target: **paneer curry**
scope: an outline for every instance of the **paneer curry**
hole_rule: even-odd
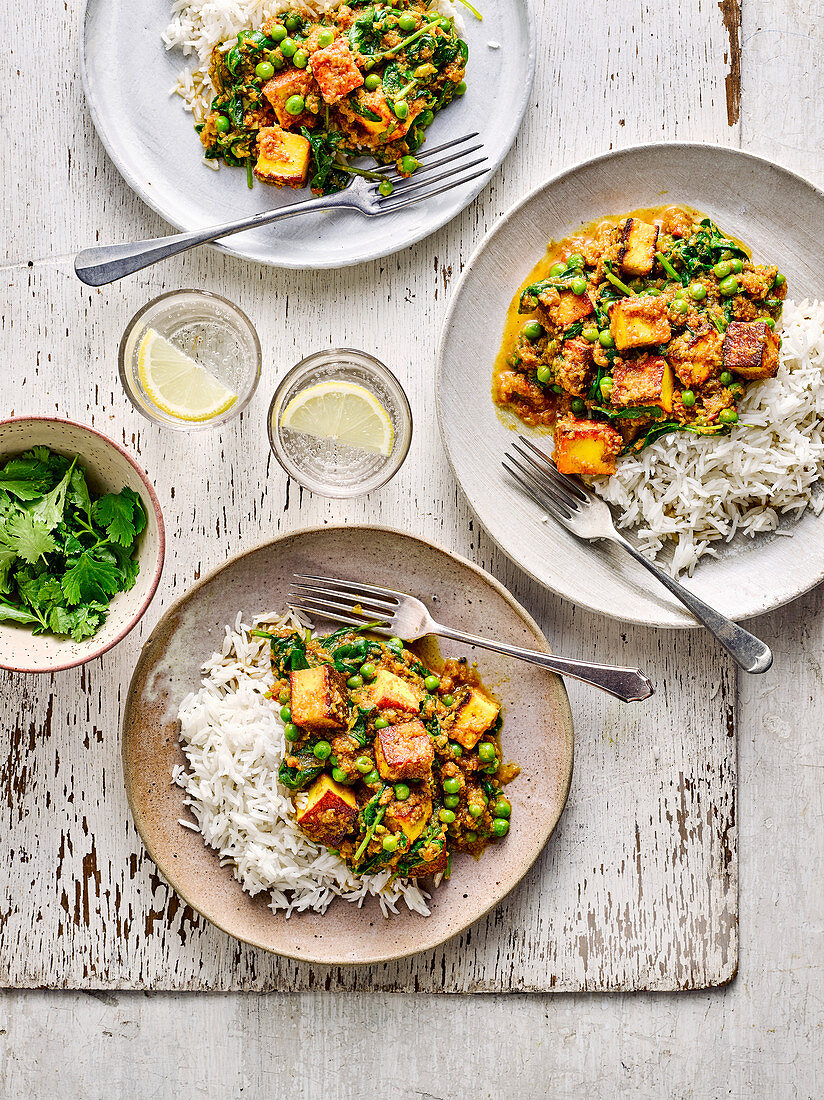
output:
[[[370,4],[363,0],[311,17],[305,10],[285,12],[265,22],[259,29],[241,32],[230,49],[215,48],[209,73],[217,92],[207,119],[197,126],[207,159],[219,159],[231,166],[245,166],[250,188],[254,177],[271,186],[301,188],[309,184],[314,194],[325,195],[344,189],[354,174],[381,179],[379,189],[384,196],[392,193],[392,182],[348,163],[350,157],[370,156],[382,165],[394,163],[404,177],[419,167],[414,154],[424,142],[426,130],[438,112],[466,90],[464,78],[469,49],[455,29],[454,21],[433,11],[423,0],[392,0],[392,4]]]
[[[465,661],[448,660],[437,674],[396,637],[383,642],[348,628],[318,639],[295,632],[271,638],[273,669],[278,681],[275,691],[288,747],[278,777],[292,794],[298,825],[309,838],[338,852],[352,870],[361,876],[387,870],[409,878],[449,871],[450,854],[458,849],[479,857],[489,843],[508,835],[511,806],[502,789],[519,771],[515,765],[502,763],[500,707]]]
[[[560,472],[588,476],[613,475],[620,455],[637,452],[667,433],[680,430],[708,436],[727,433],[738,420],[737,407],[748,383],[776,375],[780,342],[777,332],[787,281],[774,265],[753,265],[747,249],[697,212],[679,205],[602,219],[554,245],[528,279],[510,309],[504,342],[494,370],[493,399],[528,425],[554,428],[554,460]]]

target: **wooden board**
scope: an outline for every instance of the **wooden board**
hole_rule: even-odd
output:
[[[98,292],[79,286],[71,271],[71,253],[82,244],[160,234],[167,228],[123,186],[93,136],[76,77],[78,10],[42,20],[38,48],[53,60],[54,95],[38,100],[42,119],[31,127],[24,102],[1,89],[3,118],[17,120],[18,142],[4,151],[9,235],[27,258],[10,269],[2,314],[5,355],[4,391],[8,413],[53,412],[85,420],[124,443],[151,472],[164,508],[170,540],[162,589],[140,630],[96,664],[49,678],[3,676],[0,748],[0,983],[11,986],[180,989],[339,989],[424,991],[676,989],[722,984],[735,973],[738,951],[734,683],[727,662],[703,636],[626,629],[548,596],[489,548],[449,474],[435,427],[431,381],[435,344],[453,279],[496,216],[543,177],[582,156],[652,137],[738,140],[724,88],[731,71],[728,5],[699,2],[702,34],[694,34],[692,7],[669,5],[655,16],[657,40],[666,42],[667,71],[690,73],[673,97],[653,76],[658,53],[635,5],[621,4],[622,20],[592,39],[571,0],[538,12],[540,69],[532,109],[513,152],[479,202],[425,244],[393,258],[348,271],[313,274],[269,271],[206,252],[192,254]],[[407,527],[476,560],[500,578],[538,619],[556,651],[643,666],[660,687],[651,703],[630,709],[571,685],[578,745],[572,797],[559,829],[530,880],[467,935],[412,961],[363,972],[301,967],[239,946],[189,913],[162,883],[140,847],[126,809],[117,743],[122,699],[140,642],[172,595],[237,548],[303,525],[348,519]],[[319,347],[357,345],[385,360],[408,389],[416,421],[410,459],[394,483],[365,500],[329,503],[288,483],[268,451],[263,417],[276,380],[297,358]],[[152,296],[180,285],[209,287],[240,303],[258,327],[266,356],[260,391],[240,420],[225,431],[188,438],[153,428],[129,407],[117,382],[116,347],[129,316]],[[567,43],[583,37],[598,80],[584,80]],[[27,39],[21,7],[2,16],[10,41]],[[35,180],[19,165],[41,165]]]

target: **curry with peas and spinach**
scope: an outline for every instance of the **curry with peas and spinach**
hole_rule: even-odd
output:
[[[253,632],[270,638],[277,697],[288,747],[278,777],[292,794],[298,824],[309,838],[336,851],[359,876],[386,870],[407,877],[449,872],[451,852],[462,850],[479,857],[488,844],[508,835],[511,806],[502,789],[518,772],[516,765],[502,763],[500,708],[465,661],[448,660],[437,675],[397,638],[382,642],[348,628],[318,639],[295,632],[282,636]]]
[[[466,90],[464,78],[469,48],[456,32],[454,21],[431,10],[423,0],[393,0],[386,4],[352,3],[311,18],[306,12],[290,11],[266,21],[258,30],[242,31],[230,49],[218,47],[213,52],[209,75],[217,92],[205,122],[197,126],[207,159],[219,159],[232,166],[245,166],[250,188],[254,177],[267,184],[300,188],[309,183],[314,194],[325,195],[344,189],[354,174],[382,180],[378,188],[384,196],[392,193],[392,182],[348,163],[350,157],[372,156],[380,165],[394,164],[404,177],[419,167],[414,154],[424,142],[426,130],[438,112]]]
[[[588,476],[613,475],[620,455],[634,454],[667,433],[681,430],[707,436],[727,433],[738,420],[737,407],[749,383],[776,375],[780,342],[777,332],[787,281],[774,265],[754,265],[744,245],[726,235],[709,219],[685,207],[671,206],[598,221],[551,247],[510,308],[504,342],[495,367],[493,399],[528,425],[554,427],[554,459],[560,472]]]

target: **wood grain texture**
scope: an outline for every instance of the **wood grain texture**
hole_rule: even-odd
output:
[[[5,677],[0,741],[4,906],[0,944],[0,981],[7,985],[195,989],[325,989],[430,991],[680,989],[719,984],[734,975],[737,960],[734,682],[726,661],[704,637],[625,629],[549,597],[488,546],[448,472],[434,421],[431,388],[434,349],[452,279],[498,213],[549,172],[605,146],[657,137],[726,137],[724,24],[717,6],[701,1],[702,36],[690,33],[695,10],[654,11],[655,35],[670,42],[665,68],[692,72],[675,105],[663,89],[664,61],[649,43],[652,8],[628,4],[592,47],[606,82],[576,82],[575,119],[548,106],[570,67],[563,41],[539,18],[541,64],[533,108],[513,153],[479,202],[423,247],[348,271],[317,273],[274,272],[201,250],[98,292],[81,286],[71,273],[70,254],[80,244],[162,233],[164,224],[131,195],[99,148],[73,76],[79,17],[45,19],[43,47],[59,60],[60,104],[40,100],[53,139],[45,151],[51,185],[44,189],[20,167],[43,159],[36,128],[24,127],[13,163],[6,168],[14,237],[32,258],[11,264],[4,318],[13,413],[57,411],[91,423],[128,446],[155,479],[170,538],[161,590],[138,631],[94,666],[44,679]],[[629,709],[572,685],[578,749],[572,797],[558,832],[526,884],[468,934],[411,961],[358,971],[304,967],[242,947],[195,916],[165,887],[139,844],[126,807],[118,749],[122,698],[141,641],[171,597],[236,549],[299,526],[346,519],[407,527],[472,558],[500,578],[538,619],[554,649],[584,658],[641,665],[659,686],[653,703]],[[407,387],[416,422],[409,460],[390,487],[355,502],[326,502],[289,483],[268,451],[263,415],[277,377],[300,356],[324,346],[360,346],[386,361]],[[131,409],[118,386],[115,351],[125,322],[149,297],[176,286],[205,286],[238,302],[258,327],[265,352],[262,386],[249,408],[227,430],[190,437],[157,430]],[[566,6],[566,32],[575,37],[600,4]],[[23,15],[5,14],[11,40],[24,42]],[[3,103],[4,118],[19,117],[20,101]],[[663,129],[650,135],[649,120],[658,118]],[[643,115],[623,108],[645,102]]]

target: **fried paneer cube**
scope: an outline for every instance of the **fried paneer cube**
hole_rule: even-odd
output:
[[[672,371],[667,361],[661,356],[643,355],[636,360],[621,360],[616,363],[613,373],[613,388],[611,394],[611,401],[614,406],[620,407],[643,406],[657,406],[667,413],[672,413],[674,388]]]
[[[286,110],[285,104],[290,97],[297,95],[305,99],[313,85],[313,76],[307,69],[290,69],[278,74],[263,85],[261,91],[272,106],[279,124],[284,129],[295,129],[305,125],[313,126],[316,120],[312,112],[304,111],[297,116]]]
[[[340,36],[327,47],[315,51],[311,56],[311,67],[313,76],[319,87],[324,100],[328,104],[334,104],[344,96],[364,84],[364,77],[358,67],[345,39]]]
[[[413,788],[408,799],[400,802],[396,801],[391,803],[387,806],[384,823],[393,833],[402,830],[410,845],[420,836],[432,814],[432,804],[430,796],[426,790],[417,790]]]
[[[564,342],[560,355],[555,361],[555,381],[567,392],[577,396],[583,396],[589,388],[588,382],[593,360],[593,352],[591,344],[583,340],[576,338]]]
[[[670,340],[671,330],[667,315],[666,301],[663,297],[647,296],[634,296],[630,298],[624,298],[614,304],[610,312],[610,324],[612,336],[619,351],[640,347],[663,344]]]
[[[315,730],[343,729],[348,720],[348,709],[345,677],[327,664],[315,668],[290,671],[290,677],[292,722],[299,726]]]
[[[564,328],[584,319],[593,313],[593,306],[587,294],[577,295],[565,291],[560,293],[558,302],[548,309],[550,319],[556,324]]]
[[[765,322],[733,322],[727,326],[723,344],[723,364],[726,369],[746,379],[763,379],[774,377],[777,372],[779,364],[778,348],[779,344],[778,337]]]
[[[649,274],[655,264],[655,255],[659,231],[659,227],[636,218],[630,218],[624,223],[619,260],[623,273],[630,276],[641,276]]]
[[[352,790],[336,782],[329,775],[321,775],[309,789],[307,802],[297,817],[298,824],[310,839],[329,846],[336,847],[340,844],[346,834],[352,830],[358,817],[358,805]]]
[[[310,144],[306,138],[301,135],[287,132],[276,126],[262,128],[258,135],[258,157],[254,172],[255,176],[262,182],[271,185],[298,188],[305,186],[308,175],[310,156]]]
[[[484,693],[473,686],[456,711],[453,724],[449,730],[449,736],[467,750],[473,749],[483,734],[491,728],[498,718],[500,707]]]
[[[404,872],[405,877],[419,877],[436,874],[445,871],[448,865],[449,854],[445,845],[433,845],[424,848],[419,854],[419,862]]]
[[[715,328],[709,327],[693,334],[688,331],[671,342],[667,350],[668,359],[680,381],[689,388],[699,387],[705,382],[713,370],[722,364],[722,338]]]
[[[395,674],[380,668],[376,673],[374,681],[366,688],[366,694],[370,702],[380,709],[386,709],[414,713],[418,712],[420,705],[420,697],[410,683]]]
[[[421,780],[429,777],[434,759],[434,749],[430,735],[420,720],[411,721],[387,727],[378,731],[375,738],[374,749],[377,770],[383,778],[392,782],[403,780]]]
[[[555,427],[553,459],[559,471],[565,474],[596,476],[615,474],[616,460],[623,447],[623,440],[620,434],[607,423],[590,420],[579,420],[570,415],[558,420]]]

